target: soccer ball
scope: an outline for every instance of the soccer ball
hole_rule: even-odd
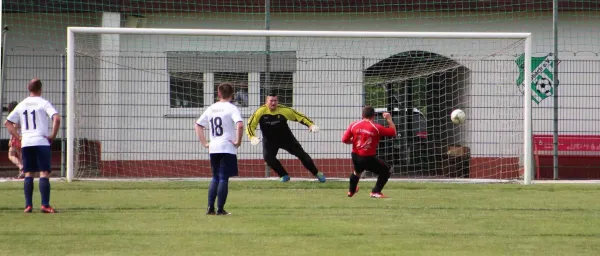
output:
[[[542,77],[538,79],[536,83],[536,90],[541,93],[547,96],[551,96],[552,84],[552,82],[548,79],[544,77]]]
[[[461,124],[465,122],[466,116],[465,112],[459,109],[455,109],[451,114],[451,121],[455,124]]]

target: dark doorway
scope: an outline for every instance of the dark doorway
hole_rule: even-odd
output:
[[[365,99],[365,105],[372,105],[380,112],[386,111],[391,112],[398,131],[398,137],[381,141],[379,155],[394,164],[396,174],[406,177],[428,177],[437,176],[444,172],[444,163],[448,161],[446,152],[450,146],[462,145],[466,137],[462,131],[463,127],[452,124],[449,117],[453,109],[466,107],[467,85],[469,81],[469,70],[458,62],[447,57],[434,53],[423,51],[407,51],[378,61],[364,71]],[[459,171],[458,176],[464,176],[464,171]],[[378,118],[378,122],[385,123],[382,119]]]

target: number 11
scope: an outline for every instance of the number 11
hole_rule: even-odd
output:
[[[28,112],[27,110],[23,112],[23,114],[25,118],[25,126],[26,130],[29,130]],[[33,129],[37,129],[36,122],[35,110],[31,112],[33,124]]]

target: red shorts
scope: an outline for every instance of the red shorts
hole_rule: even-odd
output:
[[[21,141],[16,138],[12,137],[9,143],[9,146],[14,148],[15,149],[20,150],[21,148]]]

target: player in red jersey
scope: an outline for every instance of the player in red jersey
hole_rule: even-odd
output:
[[[16,165],[19,169],[19,174],[17,177],[18,179],[22,179],[26,176],[25,175],[23,171],[23,166],[21,154],[21,143],[20,138],[16,137],[13,137],[11,134],[9,142],[9,150],[8,157],[10,161]],[[7,107],[8,111],[8,113],[12,112],[18,104],[18,102],[14,101],[9,103]],[[15,125],[17,129],[21,129],[19,125]]]
[[[376,150],[381,137],[385,136],[390,137],[396,137],[396,128],[389,113],[383,113],[383,116],[387,122],[389,127],[385,127],[374,122],[375,110],[370,106],[363,107],[362,115],[363,119],[352,123],[345,132],[342,138],[342,142],[346,144],[352,144],[352,160],[354,167],[354,172],[350,177],[350,184],[348,193],[348,197],[352,197],[358,190],[358,184],[361,174],[364,170],[368,170],[374,173],[378,174],[378,179],[370,194],[371,198],[382,198],[386,197],[381,192],[391,175],[392,166],[384,161],[376,157]]]

